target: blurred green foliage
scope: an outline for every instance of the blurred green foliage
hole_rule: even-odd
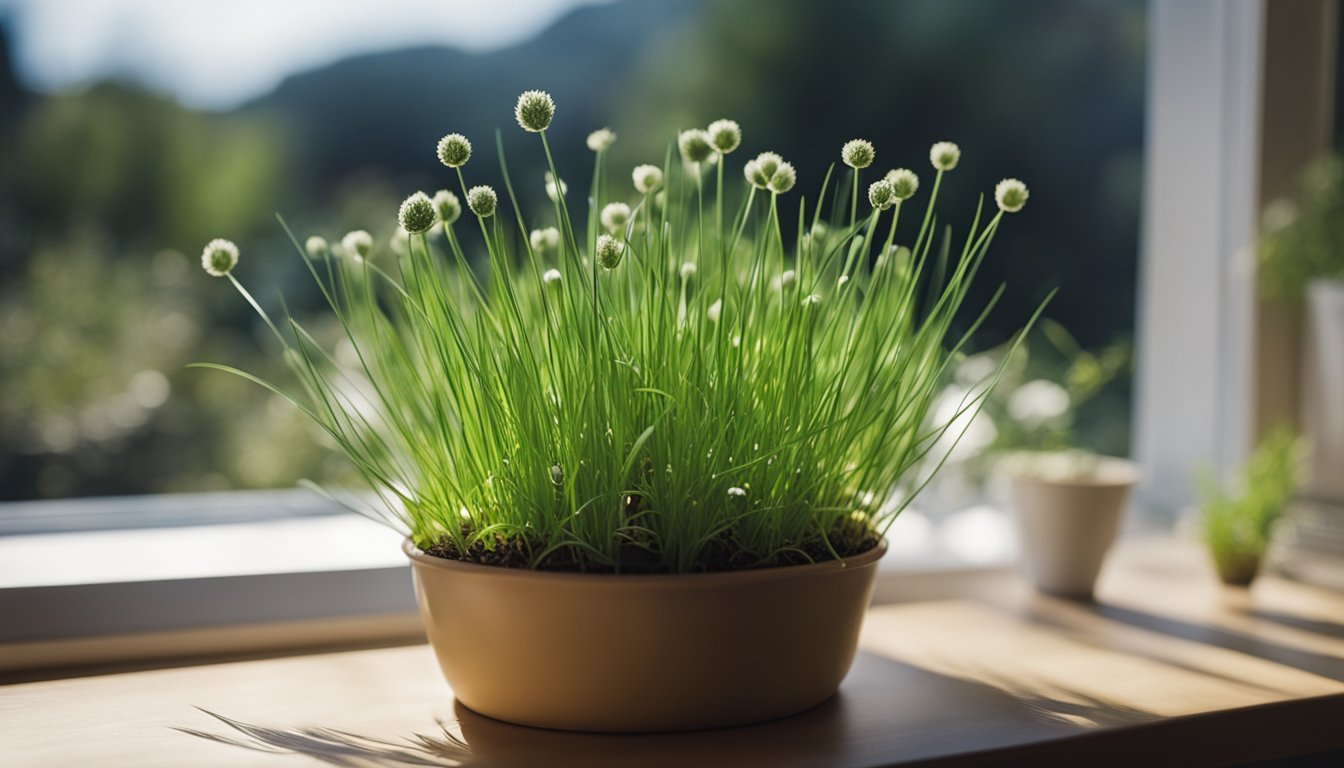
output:
[[[1230,488],[1222,486],[1210,470],[1200,474],[1199,480],[1205,539],[1218,569],[1225,580],[1234,583],[1247,583],[1254,576],[1271,536],[1273,525],[1284,514],[1295,490],[1302,447],[1297,434],[1285,427],[1279,427],[1265,436],[1240,471]]]
[[[1267,296],[1294,306],[1301,304],[1307,283],[1314,278],[1344,279],[1344,157],[1332,154],[1321,157],[1302,174],[1295,200],[1279,200],[1266,208],[1259,252],[1261,267],[1259,273],[1261,290]]]

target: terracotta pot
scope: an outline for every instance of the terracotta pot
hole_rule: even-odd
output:
[[[1068,479],[1045,478],[1029,475],[1015,475],[1012,480],[1012,493],[1022,547],[1021,566],[1028,579],[1041,592],[1064,597],[1090,599],[1105,557],[1116,538],[1122,516],[1138,478],[1137,467],[1130,461],[1102,456],[1095,473]]]
[[[412,562],[420,611],[443,673],[461,704],[483,715],[520,724],[567,730],[622,732],[685,730],[735,725],[783,717],[818,705],[834,694],[855,657],[860,627],[873,590],[876,566],[887,544],[845,560],[796,566],[707,574],[649,575],[603,575],[541,572],[464,563],[426,555],[407,541],[403,547]]]

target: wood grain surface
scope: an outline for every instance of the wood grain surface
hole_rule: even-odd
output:
[[[1220,588],[1200,551],[1164,540],[1126,542],[1103,575],[1096,603],[1082,604],[1034,595],[1011,576],[960,584],[959,593],[872,608],[866,623],[860,656],[837,697],[811,712],[758,726],[696,733],[611,736],[543,731],[493,721],[456,706],[428,648],[421,645],[23,683],[0,687],[0,764],[8,766],[246,766],[363,765],[598,766],[725,765],[861,767],[924,764],[991,765],[1221,765],[1344,749],[1344,595],[1275,578],[1263,578],[1248,592]]]

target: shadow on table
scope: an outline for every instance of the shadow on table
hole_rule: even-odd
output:
[[[1258,608],[1254,608],[1244,611],[1251,617],[1262,620],[1277,623],[1295,629],[1336,639],[1344,639],[1344,624],[1326,620],[1309,619],[1284,612]]]
[[[302,754],[335,766],[456,766],[469,764],[472,752],[467,743],[452,733],[449,726],[439,720],[439,732],[432,735],[415,734],[400,742],[385,740],[341,730],[321,727],[281,728],[246,723],[203,709],[201,711],[232,729],[232,733],[214,733],[178,726],[174,730],[220,744],[275,754]]]
[[[986,683],[942,675],[871,653],[861,652],[839,695],[806,712],[767,723],[709,731],[654,734],[600,734],[556,731],[518,726],[484,717],[456,704],[456,724],[439,723],[436,731],[389,738],[320,727],[293,727],[253,724],[202,709],[228,728],[218,733],[181,726],[175,730],[220,744],[269,753],[302,754],[334,766],[502,766],[575,765],[594,766],[729,764],[785,766],[853,766],[934,759],[951,755],[1015,746],[1082,733],[1090,723],[1122,724],[1152,717],[1142,712],[1117,712],[1112,705],[1072,695],[1062,699],[1018,697]]]
[[[1254,656],[1338,681],[1344,681],[1344,659],[1294,648],[1218,627],[1190,622],[1110,604],[1098,603],[1091,607],[1098,615],[1111,620],[1178,638],[1205,644]],[[1281,624],[1288,618],[1286,614],[1278,614]]]

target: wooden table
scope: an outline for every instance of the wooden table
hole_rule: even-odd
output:
[[[835,699],[803,715],[752,727],[684,734],[613,736],[551,732],[497,723],[456,706],[426,646],[343,652],[0,686],[0,765],[13,766],[585,765],[589,766],[730,765],[845,767],[918,764],[1023,765],[1218,765],[1344,749],[1344,595],[1268,577],[1247,593],[1218,588],[1200,552],[1168,542],[1130,542],[1109,564],[1094,605],[1034,596],[1009,575],[959,580],[951,591],[919,587],[930,599],[875,607],[867,620],[858,661]],[[912,590],[890,574],[885,594]]]

